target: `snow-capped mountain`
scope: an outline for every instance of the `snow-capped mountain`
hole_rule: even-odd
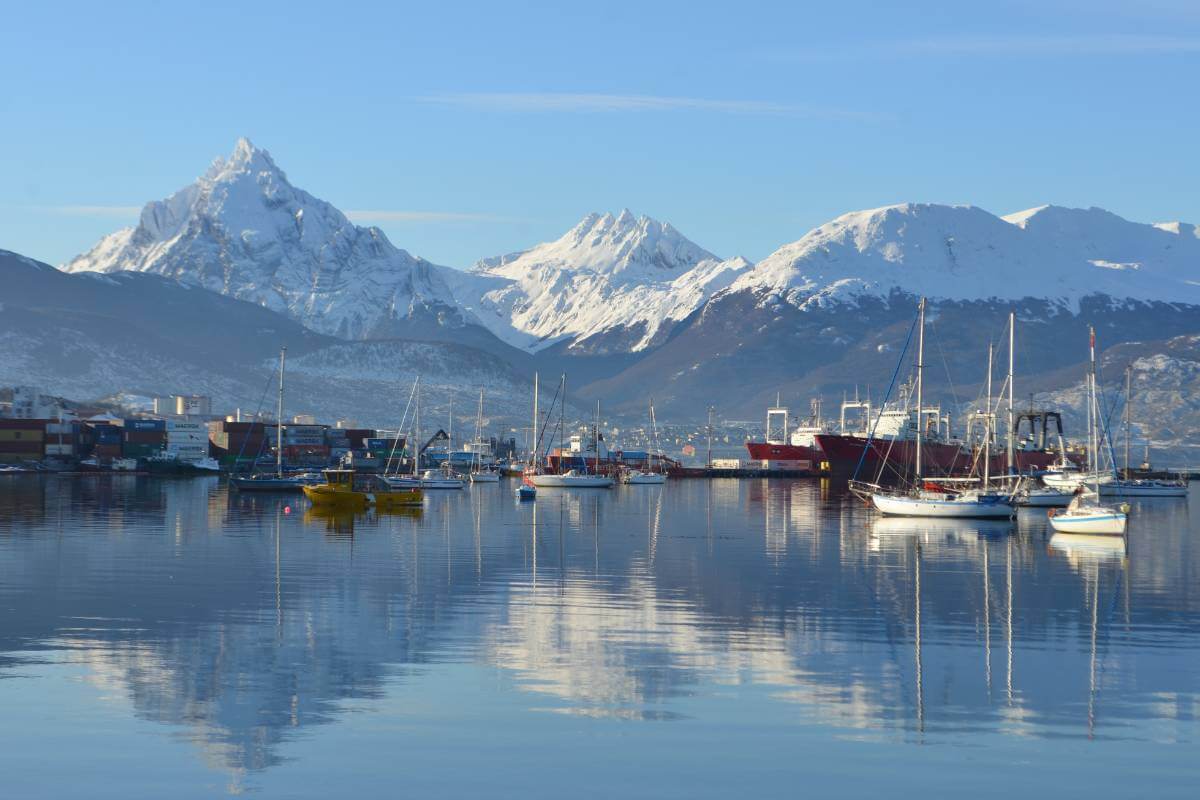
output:
[[[622,210],[619,215],[591,213],[558,239],[518,253],[482,260],[469,272],[451,279],[459,302],[496,335],[513,345],[538,350],[568,339],[571,351],[593,353],[641,351],[661,340],[671,328],[750,268],[750,262],[740,258],[723,261],[686,238],[669,224]]]
[[[443,269],[394,246],[378,228],[356,226],[337,208],[292,185],[267,152],[241,138],[230,157],[217,159],[202,177],[164,200],[147,203],[136,227],[117,231],[62,267],[66,271],[134,271],[155,273],[282,312],[313,330],[349,339],[378,338],[416,324],[461,326],[464,320],[446,283]]]
[[[394,425],[402,413],[407,389],[418,374],[423,378],[423,411],[432,425],[442,424],[450,403],[474,417],[473,399],[481,387],[487,390],[489,414],[524,423],[533,397],[529,376],[502,359],[466,343],[438,341],[344,341],[312,332],[283,314],[157,275],[131,272],[69,274],[11,252],[0,250],[0,386],[33,384],[50,394],[83,401],[120,394],[155,396],[185,393],[207,394],[222,413],[270,406],[279,346],[289,349],[286,406],[289,413],[312,413],[327,421],[349,416],[367,424]]]
[[[1049,298],[1078,309],[1080,298],[1098,293],[1116,299],[1200,304],[1200,240],[1194,226],[1177,223],[1154,225],[1134,223],[1098,208],[1084,210],[1045,206],[1002,217],[972,206],[905,204],[846,214],[813,230],[795,242],[784,245],[739,278],[728,291],[749,290],[777,295],[796,305],[867,296],[887,298],[895,289],[907,294],[958,300]]]

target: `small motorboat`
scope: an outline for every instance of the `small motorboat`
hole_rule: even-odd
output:
[[[419,488],[394,489],[376,476],[369,476],[366,480],[356,481],[355,471],[348,469],[332,469],[323,471],[325,482],[314,485],[304,485],[301,490],[315,507],[346,509],[362,509],[372,505],[382,510],[419,505],[423,502],[423,491]]]
[[[520,501],[536,499],[536,487],[532,484],[523,482],[518,485],[515,491],[515,497]]]

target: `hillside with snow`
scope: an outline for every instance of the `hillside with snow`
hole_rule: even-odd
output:
[[[394,246],[378,228],[356,226],[337,208],[292,185],[267,152],[241,138],[230,157],[217,159],[199,179],[164,200],[147,203],[136,227],[120,230],[102,239],[94,248],[60,267],[66,272],[102,272],[131,271],[153,273],[282,312],[315,331],[348,339],[377,338],[405,331],[415,323],[429,327],[462,325],[464,320],[443,277],[445,270]]]
[[[452,277],[454,292],[464,309],[506,342],[535,352],[566,339],[571,350],[595,354],[642,351],[658,342],[677,324],[751,268],[745,259],[722,260],[687,239],[669,224],[622,210],[619,215],[591,213],[560,238],[511,255],[482,260],[468,273]]]
[[[1118,300],[1177,302],[1200,305],[1200,240],[1194,226],[1179,223],[1156,225],[1133,223],[1101,209],[1073,209],[1045,206],[1002,218],[973,206],[905,204],[846,214],[822,225],[774,252],[736,280],[728,292],[749,291],[778,296],[795,305],[870,297],[886,298],[894,291],[940,299],[973,300],[1039,298],[1056,300],[1075,310],[1084,296],[1100,294]]]

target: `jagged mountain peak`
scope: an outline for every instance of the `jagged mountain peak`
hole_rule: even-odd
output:
[[[515,278],[528,272],[554,268],[623,275],[627,280],[641,280],[664,271],[683,272],[706,260],[718,260],[716,256],[688,239],[671,225],[644,215],[636,216],[627,207],[616,214],[591,212],[557,240],[540,244],[528,250],[502,257],[483,260],[474,269]]]
[[[444,269],[395,247],[379,229],[355,226],[338,208],[292,185],[267,151],[242,138],[228,157],[217,158],[200,178],[163,200],[145,205],[136,228],[118,231],[101,240],[93,249],[61,267],[66,272],[130,270],[157,274],[281,311],[319,332],[354,339],[393,335],[397,325],[419,317],[446,326],[466,322],[445,282]]]
[[[287,180],[286,175],[277,165],[267,150],[256,146],[247,137],[241,137],[237,141],[233,150],[228,157],[219,157],[214,160],[206,173],[202,176],[202,180],[213,182],[232,179],[242,175],[252,175],[260,173],[274,173],[283,181]]]

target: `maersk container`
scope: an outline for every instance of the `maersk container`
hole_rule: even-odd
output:
[[[185,431],[194,432],[203,431],[207,432],[208,428],[207,423],[195,421],[175,420],[166,420],[166,429],[169,433],[175,431]]]

